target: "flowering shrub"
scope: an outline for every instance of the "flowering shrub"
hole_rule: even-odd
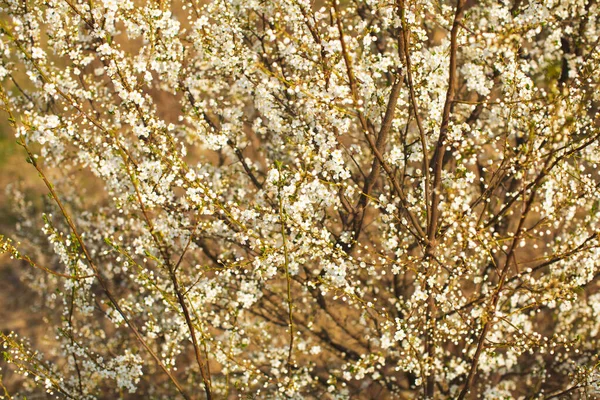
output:
[[[3,332],[0,338],[8,368],[28,378],[16,393],[3,384],[5,398],[21,398],[44,390],[58,398],[237,398],[550,398],[591,396],[599,388],[600,306],[599,110],[600,6],[595,0],[465,1],[397,0],[218,0],[200,3],[69,0],[2,0],[0,8],[0,99],[4,120],[11,124],[24,154],[46,186],[50,200],[41,204],[14,190],[14,212],[22,218],[0,247],[28,271],[26,281],[39,295],[50,338],[43,352],[16,332]]]

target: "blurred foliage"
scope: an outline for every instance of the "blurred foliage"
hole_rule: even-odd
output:
[[[0,167],[4,167],[9,160],[17,151],[17,146],[13,136],[12,135],[9,128],[7,126],[0,124]]]

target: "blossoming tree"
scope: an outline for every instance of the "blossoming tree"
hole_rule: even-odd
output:
[[[17,332],[1,332],[7,371],[16,371],[27,378],[14,389],[3,383],[5,399],[41,392],[69,399],[116,398],[375,398],[581,398],[598,390],[600,331],[600,175],[600,89],[600,6],[596,0],[323,0],[216,0],[209,2],[82,0],[2,0],[0,4],[0,100],[3,120],[11,125],[23,153],[46,187],[50,202],[31,202],[26,194],[15,192],[12,203],[22,222],[2,238],[0,248],[28,272],[24,278],[39,295],[49,334],[43,352]]]

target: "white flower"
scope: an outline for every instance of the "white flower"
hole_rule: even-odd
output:
[[[45,58],[45,54],[44,50],[38,47],[32,47],[31,54],[32,58],[36,60],[42,59]]]

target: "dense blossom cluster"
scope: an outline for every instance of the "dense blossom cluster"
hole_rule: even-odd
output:
[[[600,89],[600,4],[594,0],[443,0],[216,0],[204,3],[65,0],[0,1],[0,105],[27,159],[46,185],[50,199],[42,204],[13,189],[14,213],[22,218],[10,238],[2,237],[0,249],[27,267],[26,281],[40,296],[40,310],[50,327],[43,353],[17,332],[0,333],[7,369],[27,377],[12,394],[10,384],[0,394],[12,399],[45,390],[59,398],[246,398],[517,398],[540,399],[590,395],[600,387],[600,188]]]

